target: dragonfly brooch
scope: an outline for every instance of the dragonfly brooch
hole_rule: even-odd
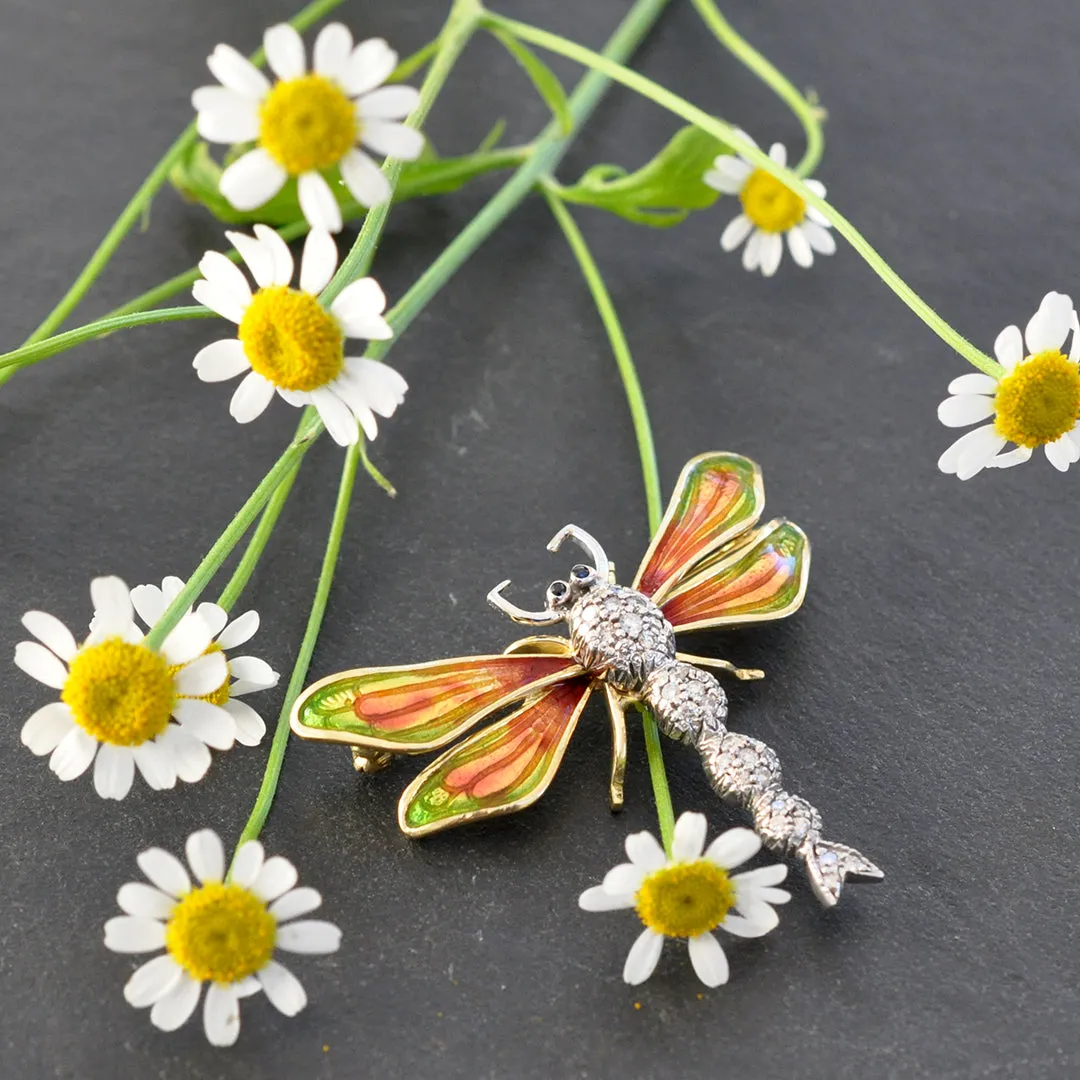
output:
[[[827,908],[836,904],[845,881],[880,881],[883,872],[853,848],[822,839],[820,813],[803,798],[784,791],[778,755],[761,741],[727,730],[727,696],[716,678],[701,667],[714,667],[743,678],[760,678],[764,673],[677,651],[676,633],[779,619],[796,612],[804,598],[810,561],[809,541],[800,527],[780,518],[758,527],[764,501],[760,467],[732,452],[698,455],[684,467],[664,517],[630,588],[615,583],[613,569],[601,545],[583,529],[567,524],[547,546],[554,552],[569,538],[592,559],[549,586],[543,611],[525,611],[504,597],[509,579],[488,593],[489,602],[517,623],[540,627],[566,622],[570,638],[536,635],[514,643],[503,654],[449,659],[410,666],[355,669],[324,678],[306,689],[293,705],[290,727],[301,737],[352,746],[356,768],[374,772],[398,753],[416,754],[442,749],[481,722],[516,705],[515,710],[445,750],[408,785],[399,802],[398,825],[414,838],[469,821],[520,810],[537,801],[550,785],[591,692],[603,689],[614,735],[609,799],[614,810],[622,805],[626,747],[625,709],[635,703],[650,708],[665,735],[696,748],[712,787],[725,799],[747,809],[766,848],[802,860],[815,894]]]

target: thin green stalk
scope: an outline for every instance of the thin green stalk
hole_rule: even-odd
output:
[[[650,535],[656,531],[662,517],[659,473],[653,437],[644,396],[625,334],[606,285],[584,237],[570,212],[557,196],[552,185],[543,184],[543,194],[577,261],[607,334],[625,390],[637,442],[644,483]],[[666,851],[671,856],[674,826],[674,811],[655,717],[649,709],[638,706],[644,729],[649,767],[661,837]]]
[[[813,104],[768,60],[739,35],[711,0],[691,0],[702,19],[720,42],[738,59],[773,90],[788,106],[803,126],[807,143],[804,155],[793,171],[801,178],[811,176],[820,161],[824,150],[824,137],[821,124],[821,109]]]
[[[145,643],[150,649],[157,649],[202,592],[264,506],[300,460],[323,429],[321,421],[315,419],[291,442],[249,497],[201,561],[184,586],[146,636]]]
[[[0,355],[0,372],[27,366],[88,341],[105,336],[118,330],[158,323],[214,317],[215,313],[202,306],[184,306],[140,312],[100,320],[48,338],[42,341]]]
[[[81,301],[129,231],[143,216],[157,191],[165,184],[172,166],[186,152],[197,137],[196,127],[193,121],[166,152],[122,211],[72,285],[56,306],[28,338],[29,344],[51,335]],[[337,7],[343,0],[314,0],[289,21],[299,30],[305,29]],[[258,66],[264,62],[264,54],[261,48],[249,58]],[[0,373],[0,385],[11,375],[11,371]]]
[[[438,38],[438,47],[419,91],[419,102],[405,122],[407,126],[420,129],[459,56],[480,24],[482,9],[478,0],[454,0],[445,24]],[[387,199],[384,203],[368,211],[357,239],[322,294],[321,298],[326,306],[351,282],[365,275],[370,266],[392,205],[392,199]],[[384,162],[382,170],[388,181],[391,192],[395,190],[405,161],[391,158]]]
[[[265,823],[275,796],[289,735],[289,718],[293,703],[303,688],[312,656],[321,628],[336,567],[361,452],[357,445],[349,448],[345,453],[338,493],[323,561],[305,631],[290,677],[284,700],[276,726],[263,779],[250,816],[240,836],[237,846],[258,837]]]
[[[268,542],[293,485],[302,463],[298,460],[284,477],[264,508],[258,525],[225,588],[216,603],[226,611],[231,609],[245,588]],[[303,410],[295,437],[299,437],[315,417],[315,409],[309,405]]]
[[[821,211],[891,290],[932,330],[948,345],[975,367],[996,378],[1005,373],[999,364],[974,346],[940,316],[893,270],[847,218],[808,188],[803,180],[787,169],[780,166],[732,126],[711,116],[667,89],[611,59],[557,35],[489,12],[485,17],[485,24],[499,28],[525,41],[576,61],[646,97],[724,142],[753,164],[777,178],[809,205]]]

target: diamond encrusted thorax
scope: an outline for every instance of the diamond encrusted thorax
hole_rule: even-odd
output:
[[[567,617],[575,659],[587,669],[605,677],[615,688],[629,692],[640,692],[649,673],[674,659],[676,648],[674,631],[657,606],[644,595],[630,588],[614,585],[596,585],[575,602]]]

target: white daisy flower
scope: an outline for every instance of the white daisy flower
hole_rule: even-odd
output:
[[[962,427],[991,418],[991,422],[964,434],[941,455],[938,463],[940,470],[966,481],[987,467],[1005,468],[1029,460],[1035,447],[1042,446],[1050,463],[1062,473],[1080,459],[1080,325],[1070,297],[1052,291],[1044,297],[1037,312],[1030,319],[1023,335],[1016,325],[1007,326],[993,343],[996,358],[1006,371],[998,379],[980,372],[962,375],[948,384],[949,397],[938,406],[938,417],[947,427]],[[1062,351],[1071,329],[1072,339],[1069,355]],[[1014,449],[1002,452],[1009,442],[1016,444]]]
[[[263,990],[277,1010],[292,1017],[304,1008],[308,998],[299,980],[273,957],[275,949],[304,954],[327,954],[338,950],[342,933],[333,923],[317,920],[292,921],[320,907],[321,895],[310,887],[295,887],[299,876],[294,866],[280,855],[265,859],[261,843],[252,840],[239,847],[227,878],[222,840],[210,829],[191,834],[186,842],[187,863],[200,884],[194,886],[182,862],[161,848],[151,848],[138,856],[138,865],[152,884],[137,882],[122,885],[116,900],[125,913],[105,923],[105,946],[117,953],[165,952],[140,966],[126,983],[123,996],[135,1008],[150,1008],[151,1024],[164,1031],[175,1031],[189,1019],[198,1003],[203,983],[209,983],[203,1009],[204,1028],[209,1042],[217,1047],[235,1044],[240,1028],[239,999]]]
[[[60,692],[60,700],[38,710],[23,724],[21,742],[39,756],[50,754],[50,768],[63,781],[75,780],[94,763],[94,787],[102,798],[122,799],[130,792],[136,767],[153,790],[173,788],[178,779],[190,784],[202,778],[211,763],[209,748],[227,750],[233,745],[238,727],[233,715],[213,700],[230,677],[226,659],[221,651],[210,650],[215,629],[196,614],[185,615],[156,652],[143,644],[143,632],[135,625],[129,589],[119,577],[101,577],[90,583],[95,613],[94,627],[81,647],[61,620],[41,611],[28,611],[21,622],[39,640],[18,643],[14,663],[29,675]]]
[[[694,971],[709,988],[726,983],[730,972],[722,946],[711,931],[720,928],[737,937],[762,937],[779,923],[772,905],[786,903],[791,895],[776,887],[786,877],[787,867],[779,863],[730,876],[728,871],[758,853],[762,842],[751,829],[733,828],[720,835],[705,849],[707,822],[703,813],[683,813],[675,824],[672,859],[668,860],[659,842],[647,831],[628,836],[625,847],[631,862],[618,865],[607,874],[602,884],[586,890],[579,899],[580,906],[589,912],[634,908],[645,927],[627,956],[622,978],[634,986],[648,979],[658,963],[665,938],[686,938]]]
[[[739,196],[743,209],[723,231],[720,242],[723,251],[733,251],[746,241],[742,259],[744,268],[749,271],[760,270],[763,276],[770,277],[775,273],[781,261],[785,235],[791,256],[798,265],[805,268],[813,265],[814,253],[831,256],[837,248],[827,218],[768,172],[753,165],[740,156],[719,155],[702,179],[706,184],[724,194]],[[786,168],[787,154],[783,144],[774,142],[769,152],[770,159]],[[824,199],[827,189],[819,180],[805,179],[804,184],[815,194]],[[753,142],[744,132],[743,137]]]
[[[225,234],[243,257],[258,287],[253,294],[244,273],[220,252],[207,252],[198,266],[204,277],[193,284],[193,298],[239,326],[237,336],[214,342],[199,351],[193,364],[201,380],[216,383],[248,371],[231,398],[230,413],[240,424],[252,421],[266,409],[275,391],[292,406],[315,405],[330,435],[341,445],[356,444],[361,427],[369,440],[377,436],[376,414],[389,418],[403,401],[408,383],[389,365],[362,356],[345,356],[345,338],[388,340],[394,333],[383,316],[387,298],[371,276],[350,283],[325,310],[317,297],[335,273],[338,252],[334,239],[322,229],[312,229],[305,242],[297,290],[290,287],[295,263],[288,247],[276,232],[263,224],[254,226],[255,237],[233,231]]]
[[[304,44],[298,32],[288,24],[274,25],[264,33],[267,62],[279,81],[273,83],[230,45],[219,44],[206,63],[221,85],[200,87],[192,94],[199,134],[210,142],[232,144],[255,142],[256,146],[226,168],[220,179],[220,192],[240,211],[254,210],[271,200],[291,177],[296,179],[300,205],[309,224],[335,233],[343,227],[340,208],[325,173],[334,169],[360,205],[372,208],[390,197],[389,184],[374,160],[357,145],[362,144],[378,154],[411,161],[422,153],[423,135],[399,122],[417,107],[420,93],[410,86],[382,86],[397,65],[397,54],[383,39],[369,39],[353,47],[351,32],[338,22],[322,29],[314,45],[313,71],[307,72]]]
[[[236,727],[236,741],[248,746],[258,745],[265,733],[265,722],[250,705],[239,699],[248,694],[276,686],[280,676],[264,660],[250,655],[231,657],[226,654],[249,641],[259,629],[260,619],[257,611],[249,610],[231,621],[227,612],[215,603],[203,602],[194,611],[207,625],[214,636],[209,651],[222,651],[226,656],[228,675],[220,686],[205,698],[223,708],[232,716]],[[130,595],[136,613],[148,628],[153,626],[184,587],[185,582],[175,575],[164,578],[160,587],[151,583],[133,588]]]

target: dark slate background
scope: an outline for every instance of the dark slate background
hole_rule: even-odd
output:
[[[101,929],[139,851],[208,825],[235,839],[256,792],[267,746],[218,756],[204,784],[156,795],[139,782],[122,805],[99,801],[88,778],[63,786],[17,742],[22,720],[50,694],[10,666],[3,675],[0,806],[0,1072],[6,1077],[614,1077],[1043,1078],[1080,1074],[1076,760],[1077,475],[1059,476],[1043,459],[963,485],[936,472],[935,459],[952,438],[933,411],[949,379],[967,369],[846,248],[805,274],[786,261],[773,282],[747,275],[716,246],[730,201],[669,232],[649,232],[598,213],[579,213],[626,323],[652,411],[665,485],[692,453],[738,449],[763,463],[771,510],[801,522],[815,542],[814,575],[804,610],[789,623],[719,636],[700,646],[770,672],[765,683],[732,689],[732,725],[765,739],[781,753],[791,785],[824,809],[829,835],[859,846],[888,870],[883,887],[847,891],[838,910],[823,914],[798,876],[778,933],[733,947],[730,986],[704,994],[677,945],[645,987],[625,988],[619,976],[637,921],[579,912],[575,897],[617,860],[626,831],[655,827],[641,737],[633,731],[626,812],[613,818],[604,805],[609,735],[594,708],[544,803],[522,815],[413,844],[395,830],[394,801],[416,764],[357,779],[343,750],[293,745],[264,841],[294,859],[346,936],[337,956],[295,961],[312,1003],[297,1020],[282,1020],[262,998],[245,1003],[240,1044],[226,1053],[207,1047],[199,1022],[166,1036],[124,1003],[120,990],[135,962],[104,950]],[[374,452],[401,492],[394,502],[362,480],[313,673],[500,649],[514,633],[482,600],[503,576],[536,593],[564,567],[542,545],[568,519],[594,531],[627,571],[647,544],[631,424],[602,331],[566,248],[540,203],[524,206],[420,318],[391,356],[413,388]],[[816,86],[832,114],[822,175],[834,200],[924,297],[984,348],[1007,322],[1024,322],[1049,288],[1076,293],[1080,18],[1067,0],[943,5],[932,0],[732,0],[732,21],[798,84]],[[280,403],[248,429],[228,419],[228,390],[196,381],[190,358],[217,330],[200,322],[126,333],[44,363],[0,391],[3,651],[20,639],[19,614],[37,606],[84,625],[92,575],[121,572],[132,584],[189,571],[284,444],[296,416]],[[289,0],[227,5],[209,0],[96,0],[78,5],[5,0],[0,48],[0,116],[5,148],[0,217],[4,341],[13,348],[50,306],[190,111],[187,100],[216,41],[252,48],[262,27],[292,12]],[[256,651],[286,671],[299,641],[336,484],[338,451],[317,446],[249,595],[265,618]],[[802,143],[786,110],[702,31],[689,4],[678,0],[639,54],[641,70],[767,140]],[[505,109],[511,140],[528,139],[546,119],[517,69],[490,40],[476,40],[432,116],[431,133],[446,152],[470,148]],[[81,314],[87,319],[187,266],[222,239],[214,221],[163,193],[148,232],[131,238]],[[482,204],[497,181],[394,213],[375,271],[394,299]],[[569,179],[596,161],[644,162],[678,125],[656,107],[614,92],[561,171]],[[350,2],[341,13],[359,34],[385,34],[404,54],[429,40],[445,4]],[[628,6],[619,0],[508,1],[504,9],[599,45]],[[737,820],[713,798],[690,751],[668,748],[677,809],[708,809],[714,830]]]

